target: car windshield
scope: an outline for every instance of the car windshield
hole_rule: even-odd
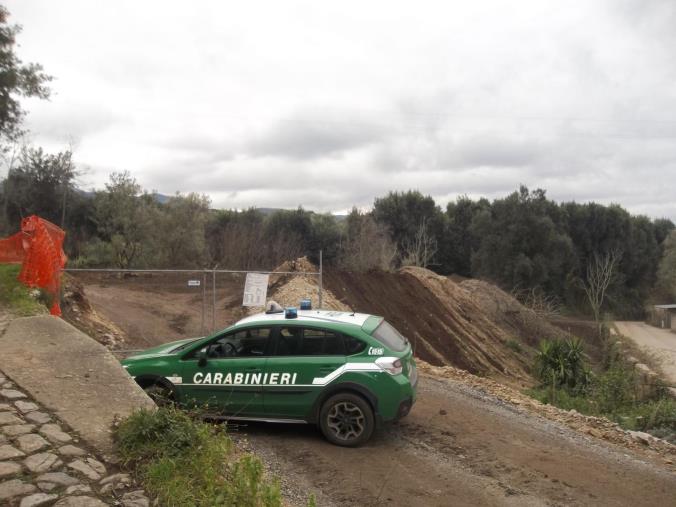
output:
[[[183,350],[193,343],[202,338],[195,338],[197,339],[190,340],[190,341],[180,345],[177,347],[171,350],[170,353],[175,353],[179,352]]]
[[[377,340],[388,348],[397,352],[402,352],[406,349],[407,341],[405,337],[404,337],[390,324],[387,321],[383,320],[373,332],[372,336]]]

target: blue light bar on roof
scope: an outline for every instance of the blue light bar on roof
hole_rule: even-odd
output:
[[[302,299],[300,302],[300,310],[311,310],[312,308],[312,304],[310,299]]]
[[[285,309],[285,318],[290,319],[298,318],[297,317],[297,309],[294,307],[289,307]]]

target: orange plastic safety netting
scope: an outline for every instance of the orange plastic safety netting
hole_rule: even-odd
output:
[[[67,259],[62,249],[65,233],[62,229],[48,221],[34,215],[22,220],[20,232],[5,239],[0,239],[0,263],[21,263],[22,267],[18,278],[21,282],[30,287],[38,287],[43,289],[53,297],[53,303],[49,313],[57,316],[61,315],[59,304],[60,282],[61,272],[66,263]]]

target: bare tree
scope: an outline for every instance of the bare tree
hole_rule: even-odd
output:
[[[586,278],[581,283],[594,316],[595,321],[597,325],[597,330],[601,335],[601,311],[606,297],[607,291],[614,278],[617,267],[621,258],[621,253],[615,249],[603,255],[595,253],[592,259],[587,263]]]
[[[437,241],[429,232],[425,218],[423,218],[413,238],[405,242],[402,260],[402,265],[415,266],[426,268],[431,262],[438,249]]]

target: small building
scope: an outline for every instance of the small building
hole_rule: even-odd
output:
[[[657,327],[676,330],[676,304],[667,304],[663,305],[654,305],[651,309],[649,319],[649,323]]]

